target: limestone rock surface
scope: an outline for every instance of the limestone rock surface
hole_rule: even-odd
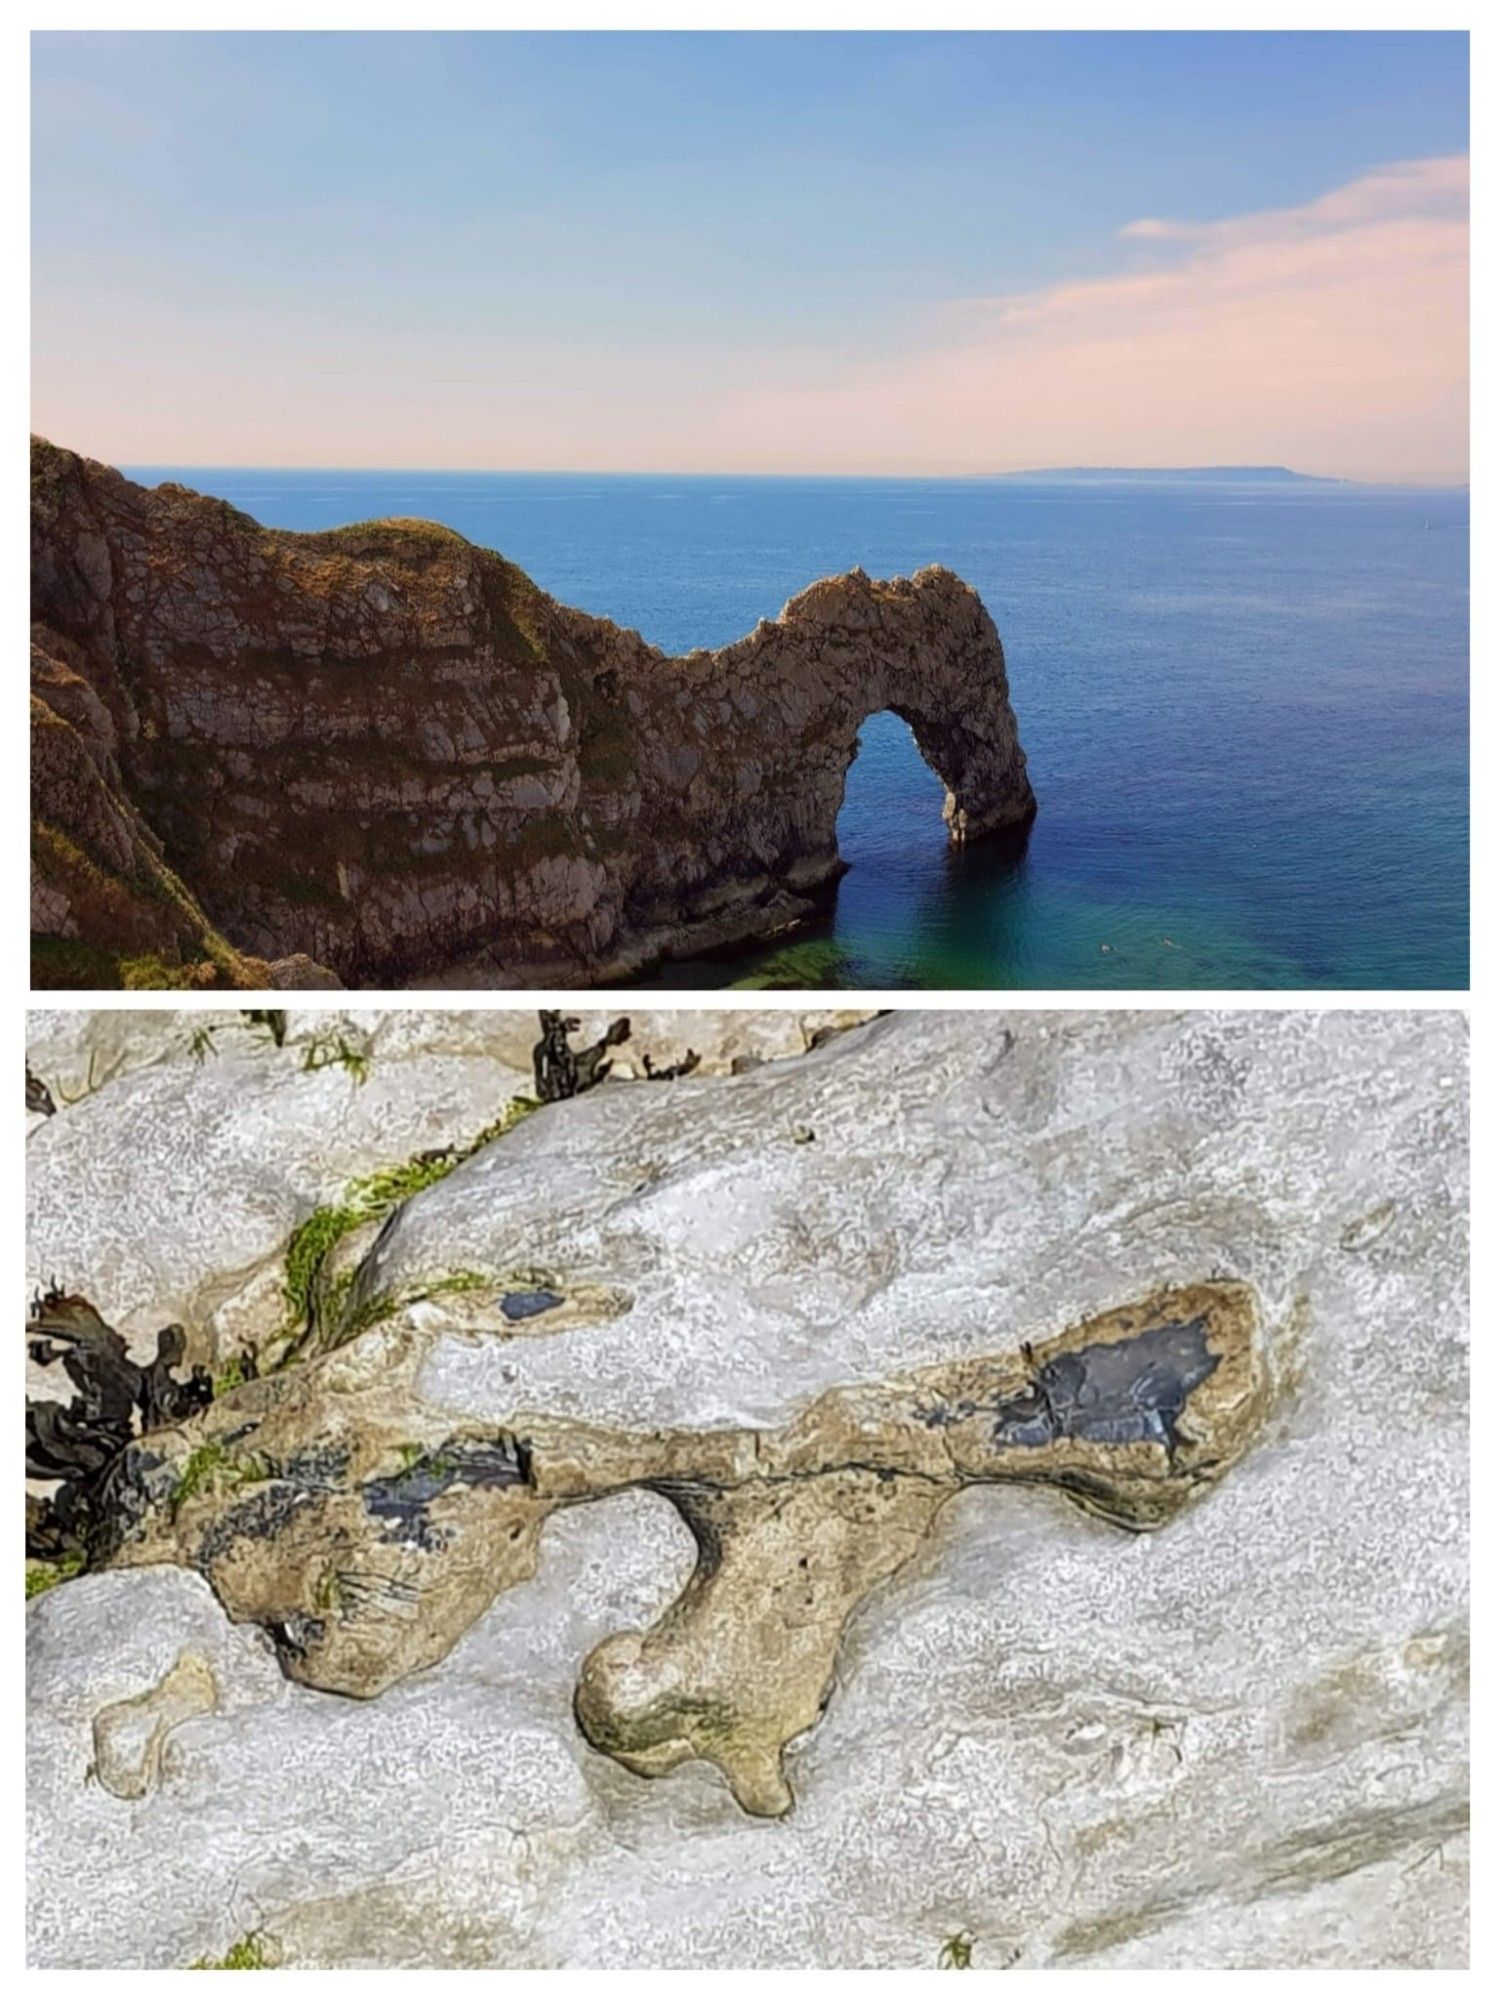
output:
[[[437,1148],[465,1145],[533,1085],[534,1012],[291,1008],[278,1046],[269,1027],[232,1010],[36,1009],[28,1015],[28,1063],[59,1109],[52,1115],[28,1114],[26,1282],[30,1291],[84,1289],[141,1359],[164,1322],[185,1324],[193,1359],[219,1360],[272,1334],[285,1313],[282,1285],[288,1237],[320,1205],[336,1202],[350,1181]],[[631,1011],[632,1035],[614,1054],[616,1072],[626,1078],[681,1061],[691,1042],[706,1075],[791,1056],[863,1018],[850,1009],[720,1009],[684,1017],[666,1009]],[[595,1040],[611,1017],[596,1009],[579,1014],[581,1039]],[[56,1383],[32,1370],[35,1391],[55,1395]]]
[[[580,1661],[665,1613],[702,1557],[668,1496],[633,1485],[547,1517],[534,1564],[433,1663],[361,1702],[290,1681],[256,1625],[230,1626],[203,1578],[182,1564],[109,1568],[52,1589],[30,1608],[31,1958],[42,1965],[182,1965],[255,1931],[286,1965],[928,1965],[962,1932],[978,1966],[1442,1966],[1466,1958],[1466,1058],[1462,1018],[1444,1013],[1130,1013],[888,1016],[784,1064],[664,1086],[608,1086],[538,1113],[408,1202],[360,1264],[356,1287],[405,1297],[456,1257],[495,1288],[412,1305],[317,1363],[318,1395],[432,1427],[564,1424],[678,1439],[682,1469],[800,1417],[830,1391],[1009,1353],[1019,1371],[1063,1327],[1160,1288],[1230,1281],[1255,1295],[1268,1391],[1255,1434],[1233,1469],[1151,1534],[1128,1535],[1047,1487],[975,1486],[954,1496],[844,1627],[827,1711],[789,1749],[792,1811],[754,1819],[703,1757],[645,1777],[595,1748],[574,1717]],[[88,1778],[96,1715],[160,1688],[187,1653],[212,1677],[217,1707],[175,1719],[145,1795],[125,1801]],[[543,1273],[558,1300],[608,1298],[610,1311],[501,1311],[521,1265]],[[252,1416],[279,1378],[233,1395]]]
[[[433,523],[388,520],[310,536],[268,530],[225,504],[170,484],[150,490],[37,439],[32,464],[34,925],[37,984],[290,984],[298,953],[356,986],[432,977],[462,966],[468,984],[569,986],[630,976],[661,959],[783,929],[811,913],[809,894],[841,872],[834,827],[860,725],[876,710],[899,712],[946,788],[951,838],[1022,832],[1035,811],[996,629],[974,590],[940,567],[883,583],[858,572],[816,582],[735,644],[670,660],[635,633],[556,603],[506,560]]]

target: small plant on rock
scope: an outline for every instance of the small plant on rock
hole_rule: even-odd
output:
[[[940,1949],[936,1963],[940,1969],[971,1969],[973,1948],[975,1941],[973,1935],[966,1930],[961,1930],[945,1940]]]

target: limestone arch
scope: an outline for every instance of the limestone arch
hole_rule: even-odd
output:
[[[1023,843],[1036,813],[1027,788],[1027,807],[1018,813],[1014,803],[1014,761],[1020,758],[1019,748],[998,746],[992,733],[977,731],[954,711],[900,697],[871,700],[856,710],[841,778],[840,803],[834,827],[848,802],[849,781],[861,754],[861,734],[871,721],[888,714],[904,725],[922,762],[942,788],[941,818],[952,846],[961,846],[970,838],[1002,832]]]

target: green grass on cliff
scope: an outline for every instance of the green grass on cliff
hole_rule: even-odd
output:
[[[80,940],[33,935],[31,939],[31,984],[39,990],[243,990],[265,984],[263,979],[234,976],[233,968],[215,963],[211,957],[172,964],[155,953],[130,954]]]
[[[90,935],[75,938],[33,934],[31,941],[31,985],[48,990],[75,987],[139,990],[204,990],[260,987],[266,983],[265,963],[237,951],[210,925],[204,913],[170,869],[141,846],[139,874],[127,879],[106,868],[65,832],[43,820],[32,821],[31,856],[37,877],[61,894]]]
[[[312,532],[268,530],[273,540],[284,546],[337,549],[357,553],[372,542],[392,540],[426,546],[451,548],[471,546],[460,533],[439,523],[415,517],[381,517]]]
[[[596,698],[582,708],[583,720],[578,752],[579,775],[587,782],[607,785],[620,784],[631,778],[637,767],[638,748],[635,736],[623,715]]]

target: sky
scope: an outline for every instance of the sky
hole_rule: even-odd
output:
[[[970,475],[1069,465],[1277,464],[1352,479],[1443,483],[1468,477],[1468,56],[1463,34],[275,34],[46,32],[33,36],[33,426],[59,443],[118,464]]]

